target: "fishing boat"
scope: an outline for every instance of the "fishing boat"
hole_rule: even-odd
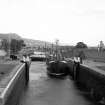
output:
[[[45,53],[43,52],[34,52],[34,54],[30,55],[31,61],[45,61],[46,59]]]
[[[47,74],[50,76],[58,77],[65,76],[68,74],[69,70],[69,68],[66,61],[65,62],[64,58],[61,53],[59,49],[58,43],[58,39],[56,42],[56,49],[53,54],[50,54],[47,60]]]

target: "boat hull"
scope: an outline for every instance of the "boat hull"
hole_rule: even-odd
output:
[[[65,76],[69,74],[68,71],[69,73],[69,69],[67,63],[68,62],[62,61],[50,61],[47,67],[47,74],[50,76],[56,77],[60,77]]]

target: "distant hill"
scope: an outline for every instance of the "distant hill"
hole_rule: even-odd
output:
[[[0,33],[0,39],[5,39],[9,40],[14,39],[20,40],[24,40],[25,44],[28,46],[33,46],[31,47],[37,46],[35,47],[41,46],[39,47],[45,46],[45,43],[47,47],[51,47],[51,44],[52,43],[43,41],[30,39],[24,38],[23,38],[19,35],[15,33]]]
[[[31,47],[37,46],[35,47],[40,46],[42,46],[40,47],[45,46],[46,43],[47,48],[49,46],[50,48],[51,44],[52,43],[43,41],[30,39],[23,38],[24,41],[27,46],[33,46]]]
[[[19,35],[14,33],[10,33],[4,34],[5,33],[0,33],[0,39],[5,39],[9,40],[9,37],[11,39],[15,39],[19,40],[22,39]]]

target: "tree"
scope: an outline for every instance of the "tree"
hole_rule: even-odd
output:
[[[25,45],[23,40],[20,40],[12,39],[11,42],[10,46],[11,45],[10,49],[11,47],[11,53],[18,53],[18,50],[19,52],[22,48],[22,47],[26,46]]]
[[[78,56],[79,57],[83,59],[87,58],[86,57],[84,51],[79,51]]]
[[[87,45],[83,42],[78,42],[75,47],[78,48],[87,48]]]
[[[6,50],[4,51],[9,52],[9,48],[10,49],[10,53],[14,54],[17,53],[19,52],[17,51],[19,51],[23,48],[21,47],[25,47],[26,46],[23,40],[11,39],[10,43],[7,39],[2,39],[0,48]]]
[[[2,42],[2,49],[3,49],[7,52],[9,48],[8,44],[9,46],[9,44],[7,40],[5,39],[3,39]]]

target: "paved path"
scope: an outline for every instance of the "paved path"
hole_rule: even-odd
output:
[[[34,62],[31,64],[30,71],[30,80],[29,85],[25,92],[23,94],[21,98],[20,103],[19,105],[96,105],[92,103],[93,102],[86,97],[88,97],[88,93],[84,91],[82,91],[75,85],[74,81],[73,81],[68,77],[64,79],[55,79],[49,78],[46,74],[46,67],[45,63],[41,62]]]

